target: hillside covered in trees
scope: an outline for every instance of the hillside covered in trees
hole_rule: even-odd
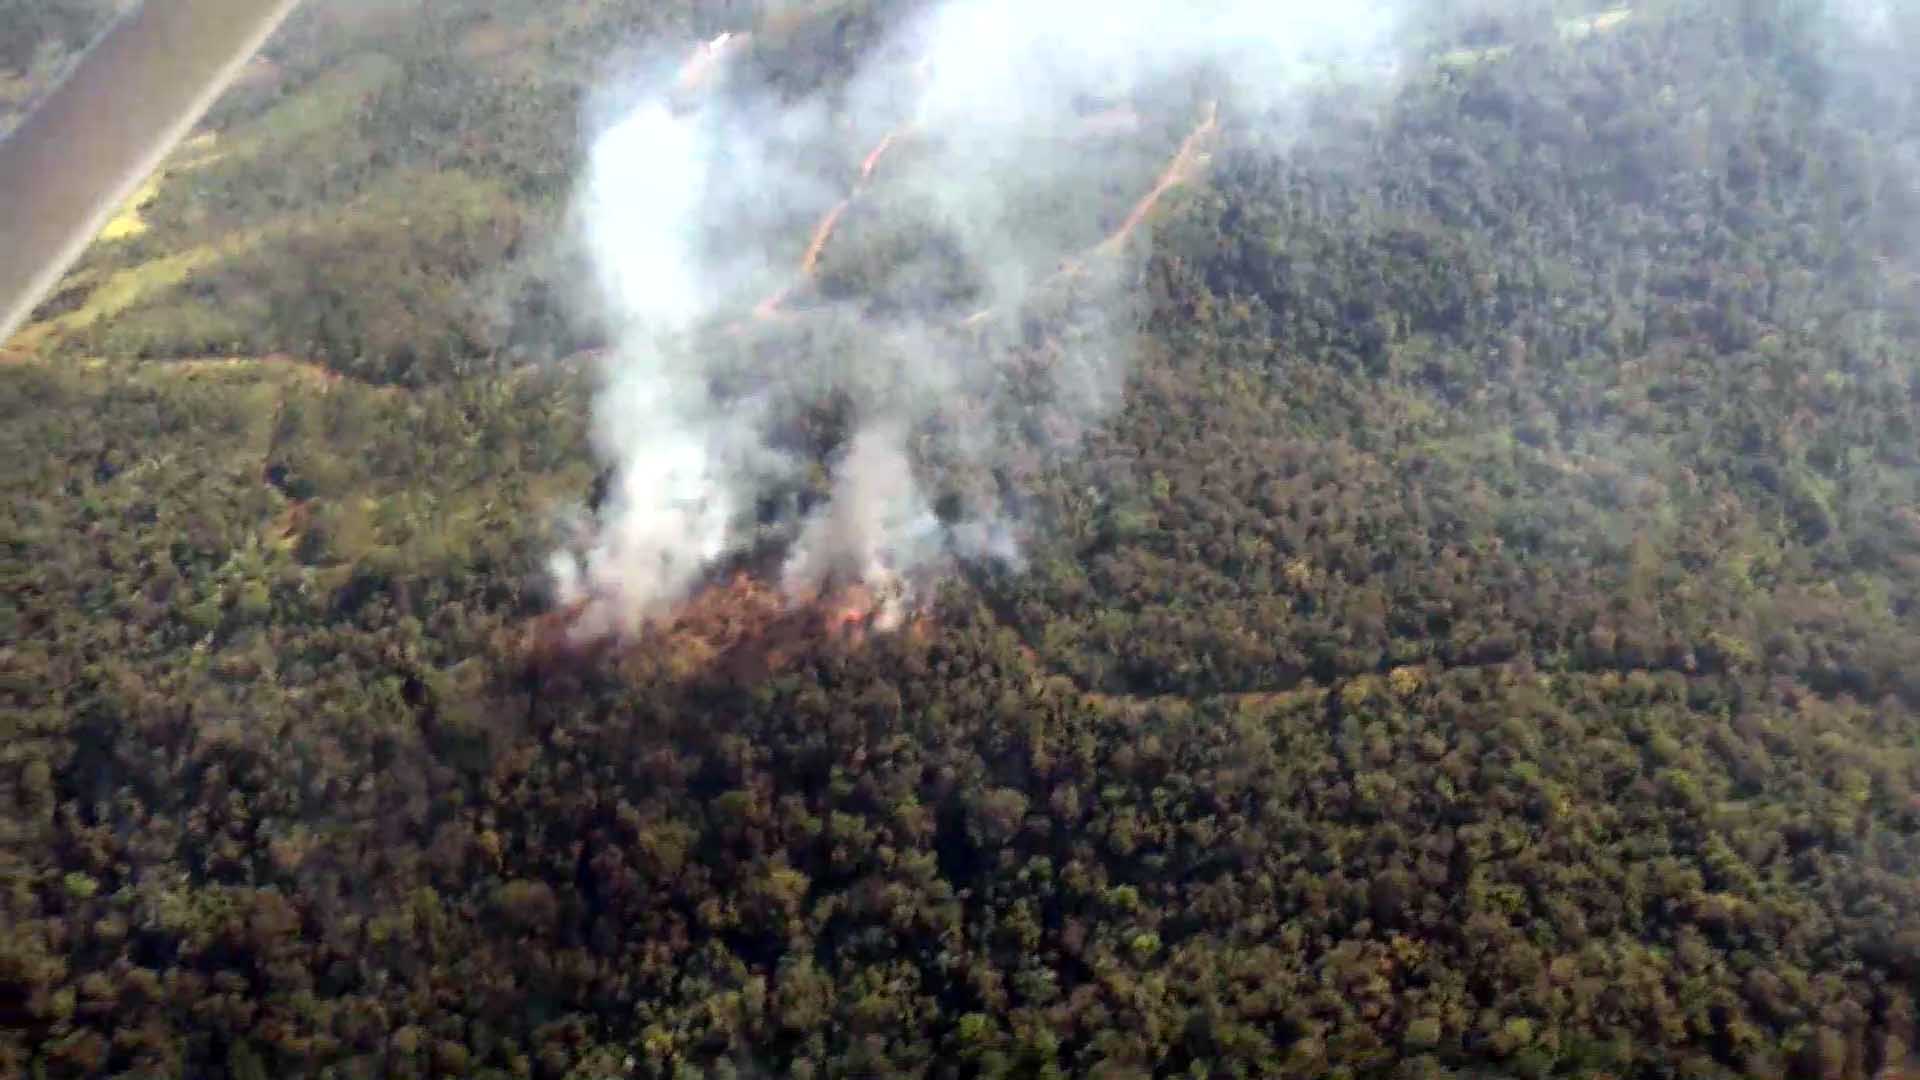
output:
[[[791,627],[742,662],[734,607],[589,655],[551,642],[556,507],[596,499],[592,357],[612,341],[568,220],[599,90],[645,54],[751,30],[732,77],[776,95],[823,94],[924,5],[310,0],[0,356],[0,1077],[610,1078],[615,1077],[1920,1077],[1920,55],[1920,11],[1781,0],[1675,0],[1626,9],[1458,3],[1424,8],[1385,87],[1328,80],[1287,106],[1223,99],[1205,156],[1124,245],[1138,357],[1114,415],[982,478],[925,465],[947,503],[977,484],[1015,491],[1028,538],[1018,563],[963,565],[904,631],[844,635]],[[893,272],[929,238],[887,199],[884,175],[811,267],[816,295],[913,306],[966,286]],[[0,0],[0,116],[22,107],[111,16],[107,2]],[[1098,199],[1032,210],[1036,229],[1112,231],[1195,123],[1188,103],[1141,115]],[[801,301],[795,323],[714,344],[770,366],[818,334]],[[793,439],[824,463],[845,439],[843,404],[824,400]],[[1036,353],[1073,327],[1041,309],[1020,330]]]

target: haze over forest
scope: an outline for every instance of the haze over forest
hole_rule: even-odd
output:
[[[1380,3],[932,0],[307,0],[0,355],[0,1077],[1371,1077],[1920,1078],[1920,10],[1906,0]],[[10,128],[124,5],[113,0],[0,0],[0,133]]]

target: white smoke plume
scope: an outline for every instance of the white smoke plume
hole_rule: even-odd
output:
[[[746,28],[703,44],[598,134],[575,214],[595,263],[614,332],[595,406],[595,447],[613,473],[603,502],[551,564],[559,601],[578,612],[578,636],[626,636],[680,604],[716,567],[777,535],[785,551],[781,585],[797,601],[858,583],[880,598],[879,618],[897,618],[947,559],[1016,557],[1018,528],[995,472],[1064,452],[1118,404],[1129,364],[1134,313],[1119,251],[1156,196],[1195,178],[1220,114],[1213,98],[1228,92],[1248,116],[1282,103],[1330,66],[1381,56],[1395,18],[1386,8],[1289,0],[948,1],[869,53],[845,82],[796,101],[728,77],[762,44]],[[838,402],[846,430],[826,478],[789,436],[822,402]],[[933,462],[957,479],[939,516],[925,484]],[[812,474],[816,506],[796,501]]]
[[[903,431],[891,421],[855,434],[837,470],[831,499],[808,518],[787,563],[782,585],[790,596],[812,598],[836,581],[857,581],[871,589],[879,605],[876,612],[881,628],[890,628],[902,618],[908,583],[902,573],[939,554],[939,524],[918,491],[903,441]]]

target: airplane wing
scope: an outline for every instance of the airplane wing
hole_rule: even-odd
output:
[[[202,116],[242,66],[299,0],[147,0],[137,11],[121,19],[94,44],[63,82],[0,144],[0,344],[8,338],[123,203]]]

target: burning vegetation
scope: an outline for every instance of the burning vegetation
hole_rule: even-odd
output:
[[[877,634],[896,634],[923,641],[932,629],[932,614],[924,608],[906,606],[904,589],[878,589],[860,581],[834,583],[812,595],[793,597],[753,569],[737,568],[714,576],[677,608],[643,624],[635,635],[608,634],[585,628],[586,602],[578,602],[537,617],[529,637],[529,652],[534,668],[554,668],[583,663],[605,663],[623,667],[634,662],[677,678],[711,676],[755,682],[818,650],[861,648]]]
[[[820,205],[798,262],[742,317],[724,319],[724,335],[735,342],[752,323],[851,314],[875,354],[852,364],[947,368],[947,374],[918,382],[864,372],[829,391],[848,402],[851,426],[832,446],[742,448],[765,438],[688,372],[714,366],[697,329],[678,339],[647,328],[686,316],[679,307],[650,308],[656,289],[615,291],[636,309],[640,331],[603,354],[615,431],[614,499],[595,499],[594,521],[556,561],[557,606],[533,635],[542,663],[644,652],[684,675],[715,668],[743,676],[777,669],[810,644],[857,645],[875,634],[925,624],[924,601],[909,583],[931,580],[957,556],[1007,557],[1006,528],[990,507],[969,535],[1002,537],[984,546],[954,535],[928,512],[908,450],[928,428],[962,414],[985,420],[1008,375],[1048,402],[1039,429],[1070,433],[1103,406],[1063,396],[1055,371],[1064,345],[990,343],[972,329],[994,314],[1018,312],[1122,249],[1171,192],[1202,176],[1218,126],[1218,106],[1211,100],[1168,159],[1143,146],[1126,150],[1142,186],[1094,227],[1053,237],[998,235],[1000,202],[1046,195],[1059,180],[1043,162],[1024,161],[1035,175],[968,175],[961,148],[980,142],[970,114],[934,104],[937,67],[924,60],[908,73],[920,104],[862,151],[848,188]],[[626,134],[608,138],[593,205],[603,265],[621,285],[689,276],[684,264],[636,257],[679,228],[677,214],[727,222],[729,210],[701,202],[702,184],[664,184],[674,167],[657,146],[683,139],[689,160],[701,160],[705,137],[735,149],[727,122],[705,130],[697,110],[732,108],[716,98],[711,74],[750,39],[727,34],[697,46],[674,82],[672,119],[640,110],[631,124],[653,133],[637,157]],[[789,303],[815,293],[851,217],[881,218],[930,199],[974,201],[973,251],[954,250],[973,284],[900,303],[835,293],[825,305]],[[735,523],[756,482],[738,477],[739,462],[765,450],[817,465],[836,454],[831,492],[802,517],[780,523],[783,566],[749,566]],[[1118,136],[1141,129],[1141,102],[1110,103],[1090,116],[1077,97],[1045,125],[985,134],[1022,159],[1083,141],[1090,130]],[[827,377],[835,361],[796,341],[807,354],[782,357]],[[934,275],[941,236],[937,222],[916,255]],[[1023,283],[993,282],[1008,260],[1032,266]],[[891,168],[908,138],[932,156]],[[1125,372],[1099,360],[1097,384],[1115,383]],[[680,253],[696,269],[714,253],[698,247]],[[928,222],[889,222],[869,230],[928,228]],[[838,139],[838,127],[819,127],[811,138]],[[876,343],[914,341],[899,354]],[[1110,306],[1111,297],[1089,294],[1082,302]],[[854,237],[852,263],[866,258]]]

